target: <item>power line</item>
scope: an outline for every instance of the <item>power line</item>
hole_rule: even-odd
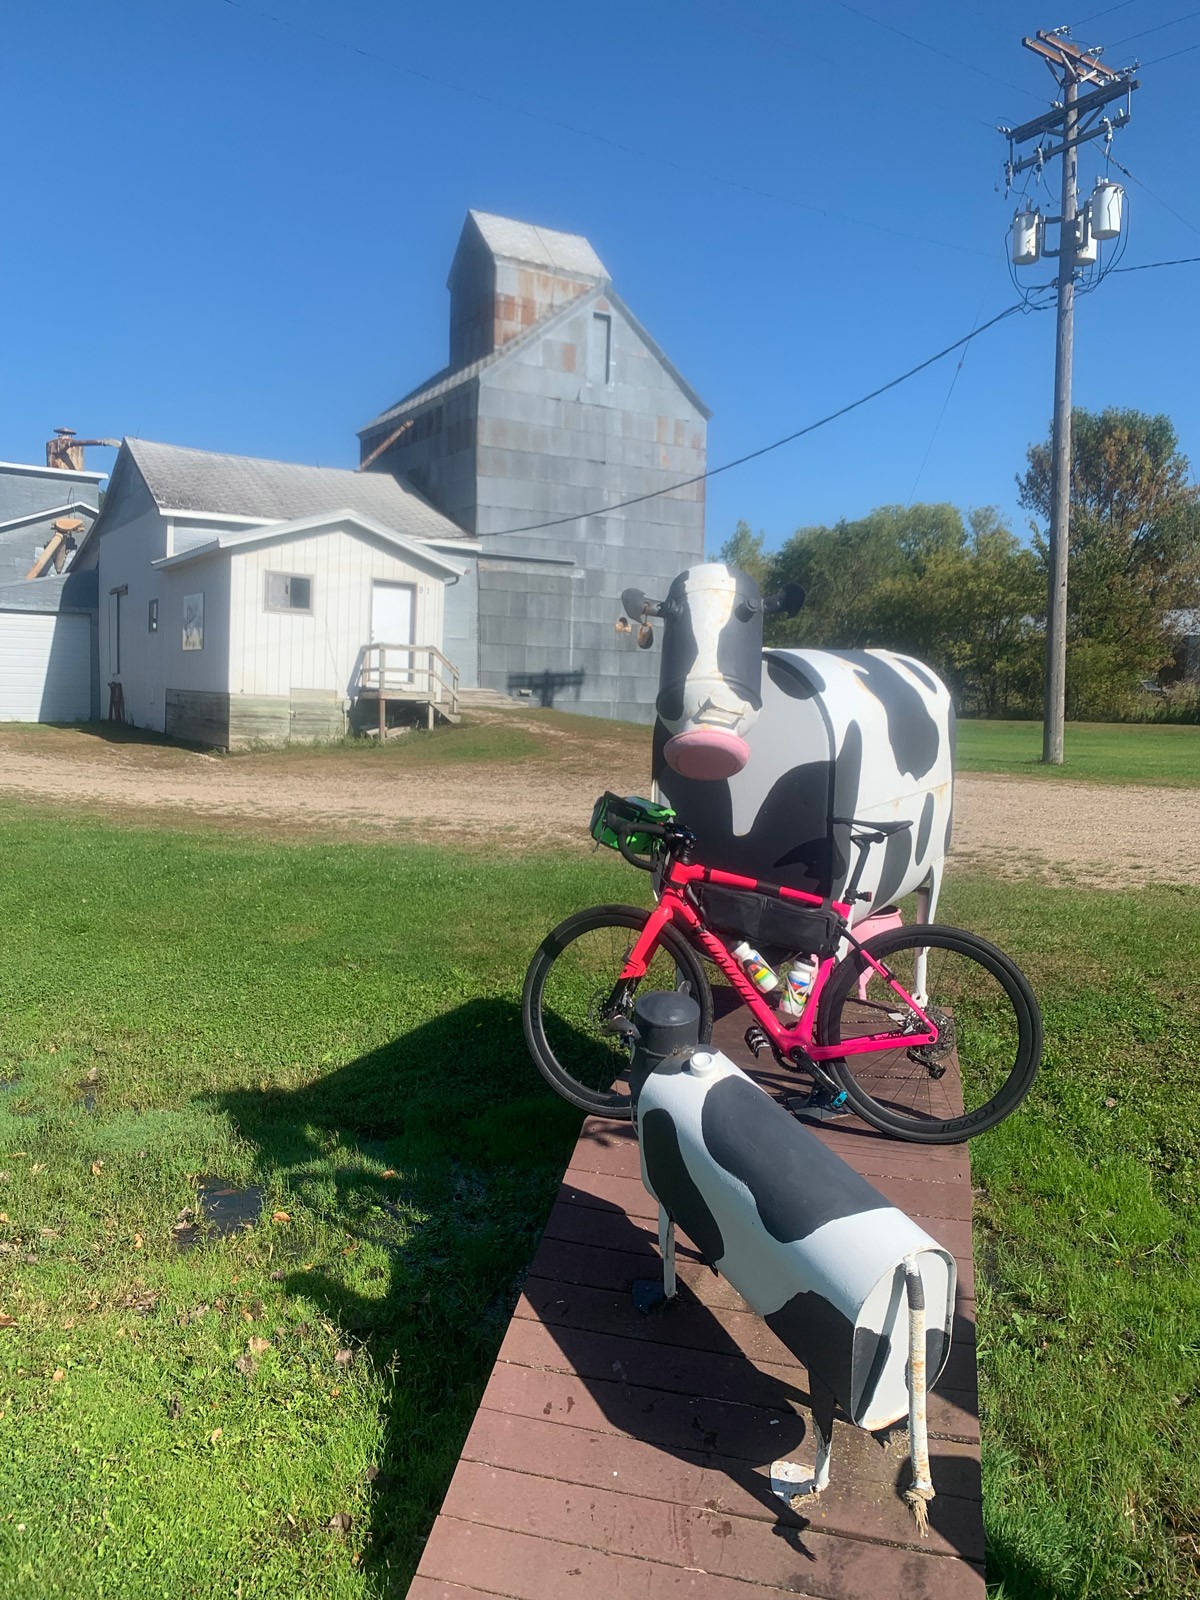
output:
[[[1177,258],[1161,261],[1137,264],[1125,267],[1117,266],[1109,269],[1110,272],[1119,273],[1133,272],[1189,264],[1195,264],[1200,263],[1200,255],[1186,258]]]
[[[1175,26],[1192,19],[1200,15],[1200,9],[1196,9],[1179,17],[1114,41],[1112,41],[1111,48],[1139,39]]]
[[[980,77],[1036,100],[1041,100],[1034,92],[991,74],[923,40],[848,3],[848,0],[830,0],[839,8],[940,57],[964,70],[968,70]]]
[[[1166,55],[1140,64],[1143,68],[1170,61],[1180,56],[1191,52],[1200,49],[1200,41]]]
[[[517,535],[565,525],[591,517],[608,515],[708,480],[761,457],[814,432],[901,385],[1006,319],[1026,308],[1018,301],[971,331],[893,379],[853,401],[773,442],[716,467],[691,476],[660,489],[626,499],[607,506],[597,506],[579,513],[518,527],[494,530],[497,535]]]
[[[817,61],[840,72],[845,65],[813,51],[805,43],[768,31],[726,11],[721,11],[707,5],[701,4],[692,8],[706,13],[715,24],[732,28],[801,55],[808,62]],[[972,116],[923,95],[922,104],[936,109],[955,120],[994,131],[995,122]],[[868,74],[883,82],[885,75],[878,72],[872,73],[868,69]],[[862,71],[862,63],[856,63],[856,72]],[[894,79],[887,74],[887,80],[890,84]]]
[[[1098,12],[1093,13],[1072,25],[1072,31],[1089,23],[1128,7],[1135,0],[1119,0],[1121,2]]]
[[[1198,227],[1180,213],[1113,156],[1110,151],[1107,159],[1132,182],[1146,193],[1187,228],[1200,237],[1200,227]]]
[[[972,247],[894,228],[870,218],[830,209],[806,198],[802,200],[685,165],[655,151],[648,150],[448,80],[281,16],[262,11],[236,0],[216,0],[221,4],[267,23],[284,28],[421,81],[439,89],[474,100],[512,115],[580,137],[675,171],[688,178],[705,180],[726,188],[832,220],[868,228],[881,233],[966,254],[986,256],[987,252]]]

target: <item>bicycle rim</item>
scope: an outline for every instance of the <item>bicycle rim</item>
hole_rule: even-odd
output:
[[[866,946],[937,1026],[939,1038],[931,1045],[910,1045],[905,1038],[927,1031],[919,1016],[861,956],[854,953],[842,963],[822,1001],[822,1042],[837,1046],[872,1035],[895,1035],[896,1045],[828,1064],[854,1110],[877,1128],[919,1143],[959,1142],[997,1124],[1020,1104],[1036,1076],[1041,1051],[1041,1019],[1036,1000],[1019,970],[1001,951],[970,934],[932,925],[926,928],[912,927],[878,936]],[[918,958],[924,954],[924,985],[919,981]]]
[[[583,1109],[611,1117],[629,1118],[631,1111],[628,1070],[632,1051],[629,1034],[620,1026],[631,1021],[635,995],[653,990],[687,990],[701,1006],[701,1038],[711,1032],[711,1003],[697,959],[675,936],[665,930],[651,955],[644,977],[626,986],[625,1002],[614,1010],[611,1004],[618,977],[644,925],[646,913],[597,912],[570,919],[548,936],[533,963],[527,985],[525,1015],[527,1040],[541,1072],[560,1094]]]

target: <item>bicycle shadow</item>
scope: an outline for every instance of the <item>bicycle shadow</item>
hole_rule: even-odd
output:
[[[346,1255],[309,1264],[311,1244],[296,1243],[281,1264],[283,1289],[313,1306],[312,1320],[334,1323],[356,1360],[368,1358],[378,1373],[389,1373],[377,1457],[369,1476],[369,1539],[361,1562],[370,1592],[382,1600],[401,1600],[471,1423],[577,1132],[580,1114],[542,1088],[525,1050],[518,1005],[506,999],[477,999],[444,1014],[296,1090],[236,1090],[215,1099],[257,1153],[256,1183],[282,1179],[297,1202],[296,1215],[329,1219],[354,1242]],[[384,1264],[357,1268],[360,1256]]]

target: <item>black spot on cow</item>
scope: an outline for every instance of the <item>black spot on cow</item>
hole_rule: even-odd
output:
[[[928,845],[931,831],[935,805],[933,792],[931,791],[926,794],[923,804],[917,832],[915,855],[915,859],[919,862],[924,859]]]
[[[953,815],[953,805],[952,801],[947,811],[946,825],[942,852],[943,858],[948,855],[950,847],[952,833]]]
[[[679,1146],[677,1130],[669,1112],[661,1108],[653,1108],[642,1117],[640,1139],[643,1158],[654,1193],[667,1212],[691,1239],[705,1260],[714,1265],[724,1255],[725,1247],[719,1225],[686,1166]]]
[[[863,763],[863,739],[861,725],[852,719],[847,726],[833,776],[834,787],[830,807],[830,816],[852,817],[857,816]],[[848,842],[848,830],[839,827],[835,832],[831,865],[831,891],[836,898],[844,888],[854,860],[854,853]]]
[[[882,1373],[891,1347],[886,1337],[866,1328],[855,1327],[848,1317],[821,1294],[809,1291],[795,1294],[781,1309],[763,1318],[779,1339],[800,1359],[810,1373],[825,1383],[848,1412],[853,1407],[856,1377],[858,1381],[860,1414],[866,1414],[861,1401],[870,1399],[876,1385],[863,1375],[870,1371]]]
[[[761,708],[762,641],[763,621],[760,590],[756,582],[746,574],[735,569],[728,569],[735,581],[735,593],[731,617],[720,630],[717,641],[717,667],[721,676],[733,691],[756,710]]]
[[[901,659],[908,670],[931,691],[935,693],[939,690],[938,680],[925,668],[917,661],[904,655]]]
[[[957,718],[953,700],[948,707],[948,738],[951,770],[953,771],[956,759],[957,725]]]
[[[856,668],[858,676],[883,707],[887,719],[889,739],[898,770],[915,778],[923,777],[933,766],[938,756],[940,740],[938,727],[917,687],[889,663],[866,651],[847,651],[840,654]]]
[[[753,1196],[762,1223],[773,1238],[785,1244],[804,1238],[831,1221],[887,1208],[888,1202],[861,1177],[812,1136],[797,1138],[797,1122],[782,1106],[744,1077],[729,1076],[714,1084],[704,1099],[701,1126],[704,1143],[713,1160],[744,1183]]]
[[[824,895],[831,892],[832,849],[828,827],[831,763],[826,759],[795,766],[779,777],[759,805],[751,829],[744,835],[734,834],[731,784],[685,778],[670,768],[661,753],[671,731],[657,721],[653,736],[652,769],[662,794],[699,840],[698,856],[707,865],[753,877],[765,877],[792,887]]]
[[[884,851],[884,856],[878,885],[873,897],[875,903],[881,905],[888,904],[898,893],[908,872],[913,856],[913,845],[911,828],[888,836]]]
[[[668,590],[664,605],[672,608],[664,614],[662,627],[663,639],[660,666],[660,691],[656,701],[656,707],[660,716],[669,720],[676,720],[682,716],[686,680],[698,657],[698,649],[685,589],[688,572],[684,571],[673,580]]]
[[[926,1381],[930,1388],[935,1383],[949,1355],[950,1341],[943,1327],[926,1327]]]
[[[806,700],[824,692],[826,685],[820,673],[806,661],[802,663],[782,659],[769,652],[764,657],[767,673],[772,683],[784,694],[791,698]]]

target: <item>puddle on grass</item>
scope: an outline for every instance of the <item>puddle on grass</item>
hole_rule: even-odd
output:
[[[183,1217],[173,1232],[177,1247],[184,1251],[195,1245],[203,1230],[220,1237],[229,1236],[253,1226],[260,1218],[264,1202],[263,1190],[257,1186],[239,1187],[222,1178],[203,1176],[197,1182],[198,1204],[193,1213],[194,1221]]]

